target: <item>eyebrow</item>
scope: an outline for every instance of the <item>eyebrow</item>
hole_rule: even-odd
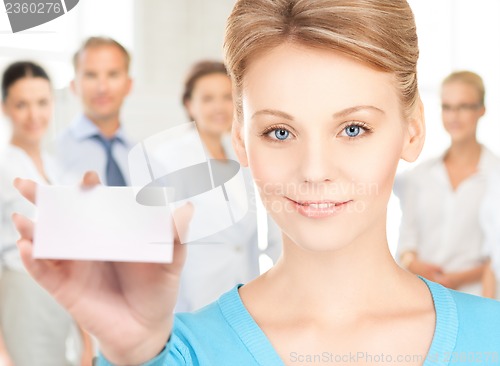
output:
[[[383,110],[374,106],[368,105],[361,105],[359,106],[350,107],[340,111],[333,114],[333,118],[338,119],[336,118],[341,118],[362,110],[372,110],[382,114],[386,114]],[[260,115],[270,115],[280,117],[289,120],[293,121],[295,119],[290,114],[277,110],[268,109],[264,109],[258,111],[253,114],[252,119]]]
[[[359,105],[361,106],[356,106],[344,109],[344,110],[338,112],[333,115],[334,118],[341,118],[349,115],[362,110],[370,110],[375,111],[382,114],[386,113],[381,109],[377,107],[369,105]]]
[[[268,109],[264,109],[258,111],[253,114],[252,119],[260,115],[270,115],[279,117],[293,121],[294,119],[292,116],[284,112],[276,110]]]

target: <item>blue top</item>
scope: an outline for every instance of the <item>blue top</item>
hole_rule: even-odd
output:
[[[240,285],[221,296],[219,300],[194,313],[176,314],[171,338],[163,352],[143,366],[199,365],[203,366],[212,365],[222,366],[227,365],[251,366],[255,365],[270,366],[283,366],[284,364],[261,329],[257,325],[244,306],[238,292]],[[436,313],[436,325],[432,342],[424,366],[437,365],[500,365],[500,302],[450,290],[438,284],[423,279],[429,288],[432,296]],[[97,366],[111,366],[104,358],[100,356]],[[335,363],[331,353],[321,357],[332,357],[328,362]],[[296,362],[302,361],[297,354]]]

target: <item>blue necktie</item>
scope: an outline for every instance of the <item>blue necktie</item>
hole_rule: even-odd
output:
[[[95,135],[94,138],[101,143],[105,150],[107,158],[106,169],[106,184],[109,186],[126,186],[126,183],[122,173],[112,154],[112,145],[119,140],[115,137],[111,138],[112,139],[107,139],[100,135]]]

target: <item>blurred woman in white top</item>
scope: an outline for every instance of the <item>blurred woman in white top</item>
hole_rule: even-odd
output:
[[[53,98],[50,80],[44,69],[36,64],[27,61],[13,63],[4,71],[2,81],[2,105],[3,113],[10,123],[12,132],[10,142],[0,156],[0,234],[2,271],[0,277],[0,329],[3,340],[0,344],[0,365],[42,365],[53,366],[79,364],[80,360],[68,361],[69,354],[75,356],[75,350],[69,353],[66,345],[73,324],[70,315],[28,275],[21,262],[16,243],[18,236],[11,219],[12,213],[16,212],[34,218],[36,209],[20,195],[11,184],[16,177],[28,178],[43,184],[51,184],[58,181],[58,173],[55,164],[42,149],[42,141],[51,120],[53,112]]]
[[[194,311],[216,300],[219,296],[239,283],[246,283],[259,275],[259,256],[264,253],[275,262],[281,252],[281,234],[276,224],[268,216],[267,221],[267,235],[262,236],[267,239],[267,249],[263,251],[259,250],[256,207],[256,198],[249,169],[242,168],[247,192],[248,211],[244,218],[225,230],[188,244],[187,258],[182,276],[176,311]],[[233,115],[232,85],[224,64],[217,61],[200,61],[192,66],[185,81],[182,101],[189,118],[194,124],[192,133],[198,133],[207,155],[210,159],[216,159],[220,169],[225,169],[224,159],[238,160],[231,144],[229,133],[232,125]],[[189,182],[184,182],[183,189],[188,196],[190,190],[194,191]]]
[[[484,101],[485,91],[481,76],[469,71],[452,72],[443,82],[441,92],[443,125],[450,137],[452,143],[442,155],[421,164],[411,171],[396,179],[395,192],[401,198],[402,219],[398,252],[400,263],[410,271],[450,288],[478,295],[482,294],[481,280],[487,261],[482,245],[483,239],[479,216],[479,211],[489,175],[498,167],[499,159],[490,151],[478,142],[476,134],[479,120],[486,112]]]
[[[486,296],[500,300],[500,204],[500,164],[495,173],[491,175],[485,193],[480,213],[480,220],[484,233],[484,253],[492,259],[483,276],[483,287]]]

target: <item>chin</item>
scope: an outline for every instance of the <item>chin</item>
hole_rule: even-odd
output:
[[[285,233],[292,245],[297,246],[300,251],[306,251],[304,252],[323,254],[336,252],[346,247],[352,242],[353,238],[347,237],[344,235],[335,235],[331,231],[328,235],[305,233],[294,233],[290,232],[290,234]]]
[[[231,126],[222,126],[218,125],[220,126],[214,126],[211,128],[211,132],[216,135],[221,135],[229,131],[230,127]]]
[[[37,143],[41,141],[46,132],[46,130],[42,130],[44,131],[28,132],[24,137],[25,140],[31,143]]]
[[[307,251],[316,252],[334,251],[344,247],[354,239],[354,228],[349,228],[349,223],[337,217],[333,217],[321,219],[309,219],[298,216],[298,220],[290,217],[281,217],[275,219],[282,229],[284,235],[288,237],[293,244]]]
[[[471,139],[471,137],[466,135],[462,133],[454,133],[450,135],[452,143],[461,143],[467,141]]]

